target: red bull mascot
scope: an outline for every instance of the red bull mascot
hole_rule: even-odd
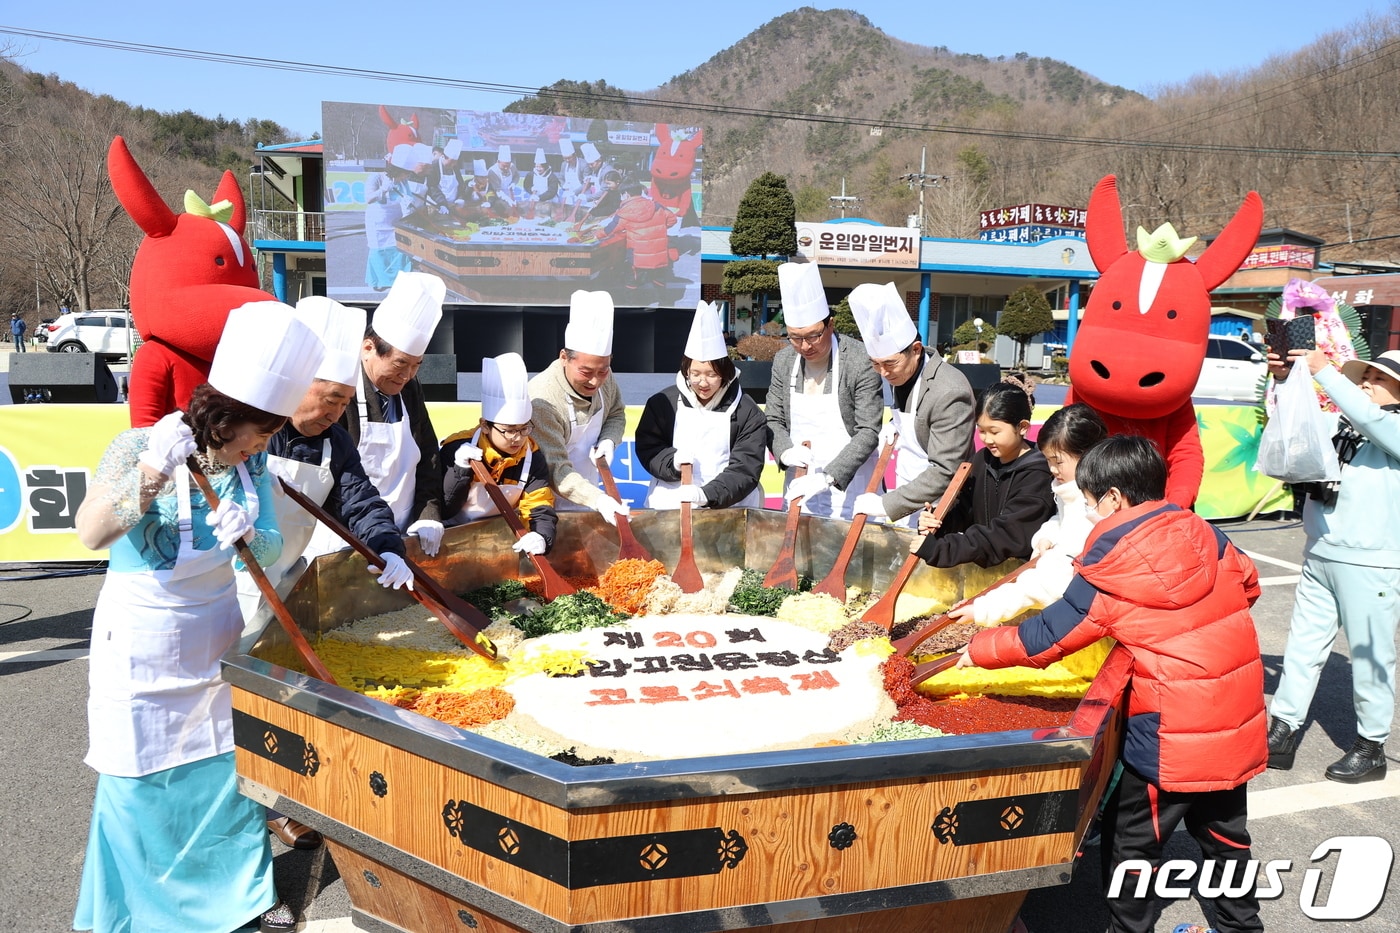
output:
[[[1065,403],[1085,402],[1098,412],[1112,433],[1144,436],[1155,443],[1168,463],[1167,500],[1189,509],[1197,497],[1204,470],[1204,457],[1191,394],[1205,359],[1211,320],[1210,293],[1237,270],[1257,242],[1263,220],[1263,203],[1253,190],[1222,232],[1195,262],[1184,257],[1197,238],[1181,239],[1169,223],[1150,233],[1138,227],[1136,251],[1128,251],[1115,177],[1107,176],[1096,185],[1087,207],[1086,236],[1091,258],[1101,275],[1087,303],[1069,361],[1070,391]]]

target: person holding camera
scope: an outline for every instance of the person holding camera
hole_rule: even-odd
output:
[[[1322,390],[1334,401],[1342,416],[1333,442],[1341,465],[1340,482],[1303,484],[1307,497],[1303,511],[1306,544],[1281,677],[1270,707],[1269,768],[1287,770],[1293,763],[1298,736],[1339,628],[1345,632],[1350,649],[1357,738],[1349,751],[1325,770],[1326,778],[1348,784],[1380,780],[1386,775],[1385,745],[1394,715],[1397,620],[1400,616],[1400,417],[1400,351],[1388,351],[1371,361],[1351,360],[1336,369],[1322,349],[1289,349],[1286,362],[1272,350],[1267,357],[1274,378],[1283,379],[1293,365],[1305,365]]]

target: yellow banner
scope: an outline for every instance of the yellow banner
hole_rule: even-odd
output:
[[[116,405],[0,405],[0,562],[76,561],[106,559],[106,551],[89,551],[78,542],[72,520],[90,485],[97,466],[111,440],[130,425],[127,407]],[[1255,408],[1242,406],[1202,406],[1196,410],[1205,454],[1206,471],[1195,510],[1204,517],[1214,519],[1243,517],[1256,510],[1265,513],[1291,507],[1292,492],[1254,470],[1260,431]],[[650,477],[628,440],[616,451],[611,465],[622,495],[638,508],[643,500]],[[427,405],[438,435],[444,438],[478,424],[480,407],[478,403],[444,402]],[[763,485],[771,507],[781,507],[782,473],[775,468],[764,470]],[[628,406],[626,436],[632,437],[643,406]],[[1055,409],[1041,405],[1034,411],[1037,425]]]

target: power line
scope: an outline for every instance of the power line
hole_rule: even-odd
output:
[[[909,121],[881,120],[834,114],[817,114],[766,108],[711,104],[624,94],[599,94],[561,89],[532,87],[419,74],[399,74],[377,70],[180,48],[5,26],[0,26],[0,33],[105,49],[298,73],[319,74],[395,83],[428,85],[526,97],[539,97],[541,92],[558,99],[627,106],[849,126],[873,126],[921,133],[946,134],[1102,148],[1150,149],[1194,153],[1232,153],[1281,156],[1318,161],[1400,159],[1400,152],[1297,148],[1266,148],[1218,143],[1200,143],[1014,131],[948,124],[928,124]]]

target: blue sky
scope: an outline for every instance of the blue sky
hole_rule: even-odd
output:
[[[16,3],[0,16],[1,26],[268,58],[537,87],[562,78],[603,80],[628,90],[648,90],[706,60],[796,4],[755,0],[678,4],[621,0],[494,4],[361,2],[231,5],[145,0],[134,5],[86,0],[74,3]],[[1178,4],[1177,9],[1154,17],[1154,5],[1126,0],[911,4],[906,0],[858,0],[852,5],[893,38],[993,57],[1023,52],[1065,60],[1102,80],[1146,93],[1204,72],[1221,74],[1252,68],[1272,56],[1297,50],[1321,35],[1353,27],[1369,14],[1385,15],[1390,4],[1368,0],[1274,0],[1251,3]],[[162,111],[192,110],[207,116],[274,119],[306,137],[319,129],[322,99],[487,110],[500,110],[513,96],[423,85],[287,72],[79,46],[64,42],[0,35],[24,67],[70,80],[85,88]]]

